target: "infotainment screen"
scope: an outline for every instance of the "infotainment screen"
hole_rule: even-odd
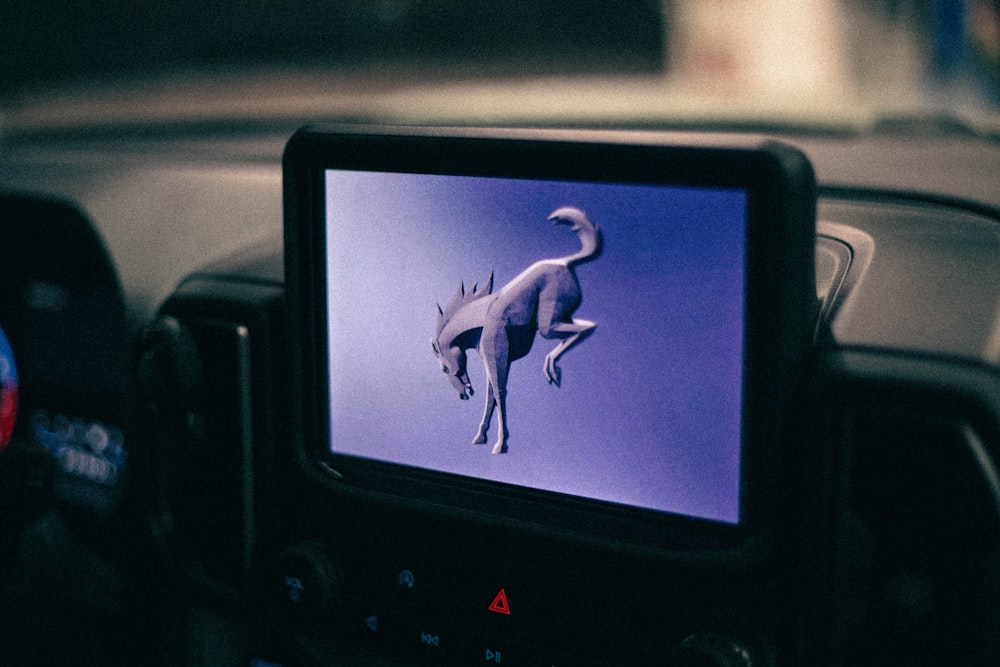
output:
[[[330,447],[332,452],[721,521],[738,522],[746,192],[740,190],[354,171],[331,169],[325,171],[326,261],[325,283],[329,359]]]
[[[767,383],[789,384],[782,356],[804,346],[808,306],[803,294],[792,294],[803,314],[789,316],[789,292],[809,282],[811,232],[809,174],[801,196],[783,197],[791,182],[772,149],[681,148],[514,136],[410,132],[393,135],[319,131],[286,159],[286,197],[289,280],[297,306],[307,440],[343,481],[394,488],[484,488],[540,502],[588,502],[736,526],[748,520],[748,497],[762,490],[767,457],[757,450],[776,428],[763,413],[782,411]],[[806,220],[807,233],[789,233],[782,205]],[[771,231],[758,231],[770,213]]]

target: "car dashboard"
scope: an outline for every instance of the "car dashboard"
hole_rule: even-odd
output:
[[[9,664],[318,665],[493,664],[578,665],[995,664],[1000,660],[1000,278],[1000,151],[994,139],[880,132],[768,135],[802,150],[816,171],[816,309],[798,406],[783,435],[780,528],[767,558],[721,563],[694,550],[681,557],[650,547],[641,519],[610,543],[579,530],[464,511],[453,503],[396,503],[339,493],[297,442],[282,228],[282,151],[295,126],[152,127],[13,135],[0,144],[0,322],[16,367],[17,419],[3,458],[3,574],[1,638]]]

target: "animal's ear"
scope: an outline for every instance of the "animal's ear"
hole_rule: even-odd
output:
[[[492,294],[493,285],[494,281],[494,272],[491,270],[487,281],[484,287],[485,294]]]

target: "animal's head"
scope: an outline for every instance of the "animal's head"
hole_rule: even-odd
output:
[[[431,346],[438,360],[441,369],[458,393],[460,399],[466,400],[475,393],[467,373],[467,355],[464,349],[457,345],[443,346],[438,339],[431,339]]]
[[[464,326],[458,323],[464,320],[459,314],[467,306],[491,294],[493,283],[492,271],[485,285],[481,289],[475,284],[470,292],[465,290],[464,282],[460,284],[459,290],[444,309],[437,305],[437,321],[434,337],[431,341],[431,346],[438,360],[441,369],[458,392],[460,399],[467,400],[474,392],[467,373],[467,348],[476,344],[469,336],[470,326],[467,322]]]

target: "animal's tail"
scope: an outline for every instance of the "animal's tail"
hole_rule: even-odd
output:
[[[562,207],[553,212],[547,219],[556,224],[569,225],[572,231],[576,233],[581,242],[581,250],[563,259],[569,267],[591,261],[600,256],[603,248],[603,239],[599,227],[589,220],[584,212],[574,207]]]

